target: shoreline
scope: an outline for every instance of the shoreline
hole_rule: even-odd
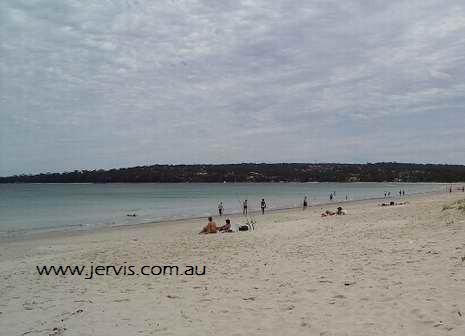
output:
[[[146,227],[172,225],[185,224],[191,222],[197,222],[201,223],[205,222],[207,216],[192,216],[190,217],[169,219],[135,223],[114,225],[106,225],[90,227],[81,226],[63,227],[49,230],[45,229],[39,229],[27,231],[15,231],[21,233],[10,236],[0,236],[0,245],[4,242],[10,242],[39,239],[47,238],[51,236],[58,238],[62,236],[77,236],[91,234],[95,232],[103,232],[115,230],[134,229],[140,227]],[[358,204],[361,202],[374,201],[387,201],[403,199],[423,195],[433,195],[449,194],[445,191],[430,191],[428,192],[421,192],[409,194],[401,197],[397,196],[386,197],[375,197],[351,200],[329,201],[321,203],[315,203],[308,206],[307,210],[318,208]],[[211,216],[217,220],[220,218],[235,220],[245,218],[241,212],[233,212],[231,213],[224,213],[221,218],[218,214]],[[302,207],[286,207],[267,210],[266,214],[284,213],[290,211],[302,211]],[[261,216],[261,210],[249,211],[248,217]],[[458,191],[453,192],[453,194],[457,193]]]
[[[379,207],[380,199],[360,200],[343,203],[348,215],[320,217],[322,204],[303,211],[299,209],[274,211],[258,217],[255,231],[201,235],[197,234],[206,221],[201,219],[156,225],[151,224],[120,227],[76,234],[61,233],[0,244],[0,271],[3,277],[0,283],[0,319],[5,335],[63,335],[74,336],[103,334],[122,335],[223,335],[227,336],[264,335],[349,335],[372,336],[396,335],[461,336],[465,331],[465,212],[450,204],[465,204],[465,193],[424,193],[404,197],[408,204],[389,207]],[[38,268],[47,265],[67,265],[83,267],[121,267],[132,265],[138,270],[147,267],[199,265],[207,268],[203,275],[107,274],[95,274],[90,279],[84,274],[39,275]]]

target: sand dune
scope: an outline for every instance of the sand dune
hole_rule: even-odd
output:
[[[406,206],[378,207],[379,200],[346,203],[349,215],[321,218],[321,207],[272,213],[257,217],[257,230],[249,232],[209,235],[197,235],[204,222],[197,220],[112,229],[83,233],[63,233],[23,240],[0,242],[0,324],[3,335],[461,335],[465,335],[465,216],[457,206],[443,207],[465,197],[462,193],[412,196]],[[35,265],[91,265],[140,266],[146,265],[206,265],[206,274],[199,276],[139,276],[105,275],[87,279],[82,276],[39,276]],[[233,222],[243,221],[239,216]]]

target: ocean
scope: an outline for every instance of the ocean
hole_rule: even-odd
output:
[[[307,194],[310,205],[328,203],[330,193],[335,193],[334,201],[357,200],[384,197],[384,192],[390,192],[392,198],[397,197],[400,189],[404,189],[407,194],[412,194],[446,190],[447,184],[431,183],[201,183],[161,184],[157,183],[137,184],[121,184],[0,184],[0,238],[8,238],[20,236],[35,232],[62,230],[85,230],[99,227],[135,224],[216,215],[218,202],[223,201],[225,214],[241,213],[241,201],[248,198],[249,211],[259,210],[259,203],[262,198],[266,199],[268,209],[281,209],[301,206],[303,198]]]

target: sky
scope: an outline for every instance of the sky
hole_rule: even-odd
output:
[[[387,161],[465,164],[465,3],[461,0],[436,1],[426,0],[393,1],[311,0],[300,1],[260,0],[170,0],[98,0],[0,0],[0,176],[16,174],[122,167],[151,164],[267,162],[338,162],[357,163]]]

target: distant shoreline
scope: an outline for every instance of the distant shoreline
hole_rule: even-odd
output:
[[[204,184],[279,184],[283,183],[288,184],[294,183],[295,184],[314,184],[327,183],[350,184],[384,183],[399,184],[435,184],[452,185],[465,183],[465,180],[461,181],[449,182],[433,181],[429,182],[421,181],[417,182],[401,181],[355,181],[351,182],[347,181],[309,181],[305,182],[295,181],[274,181],[252,182],[110,182],[106,183],[84,182],[0,182],[0,185],[30,184],[35,185],[99,185],[136,184]]]
[[[78,170],[63,172],[32,174],[25,174],[0,177],[0,183],[100,183],[203,183],[268,182],[272,183],[289,182],[401,182],[405,183],[428,182],[449,183],[465,181],[465,165],[423,164],[388,162],[381,162],[377,163],[356,164],[334,163],[252,163],[230,164],[157,165],[149,165],[115,169],[87,170]]]

